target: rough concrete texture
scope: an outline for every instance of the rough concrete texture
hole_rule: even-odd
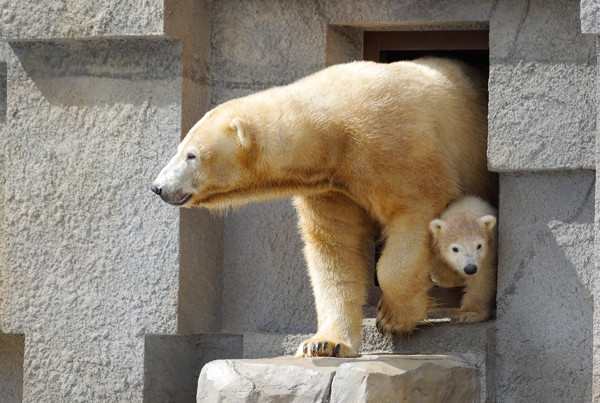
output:
[[[242,335],[214,334],[197,334],[195,335],[147,335],[145,346],[145,365],[144,402],[152,403],[163,402],[194,402],[198,387],[198,377],[203,366],[211,361],[218,359],[233,359],[242,357]]]
[[[97,36],[128,36],[159,35],[163,34],[163,0],[102,0],[98,1],[64,0],[43,1],[33,0],[2,0],[0,4],[0,40],[58,38],[77,38]]]
[[[600,1],[596,0],[580,0],[580,7],[581,31],[586,34],[600,34]]]
[[[156,172],[178,143],[180,118],[180,46],[178,40],[109,40],[12,42],[8,69],[8,112],[3,148],[7,174],[5,180],[5,240],[7,259],[5,270],[2,328],[6,332],[25,333],[27,341],[25,347],[23,400],[28,401],[97,401],[102,400],[141,401],[143,385],[144,338],[146,333],[175,333],[177,326],[178,259],[178,210],[164,207],[147,188]]]
[[[302,255],[302,245],[296,224],[296,215],[288,200],[250,205],[228,215],[225,220],[224,240],[223,283],[223,330],[227,332],[240,333],[251,331],[290,332],[304,332],[315,327],[316,316],[312,299],[312,290]]]
[[[403,401],[436,402],[444,401],[479,402],[479,382],[477,369],[463,359],[452,356],[389,356],[373,355],[350,359],[324,358],[298,359],[287,357],[257,360],[220,360],[209,363],[202,370],[198,384],[197,402],[225,401],[248,402],[260,401],[337,402],[359,401],[364,402]]]
[[[23,401],[23,377],[24,339],[23,335],[19,335],[5,334],[0,331],[0,402],[7,403],[17,403]]]
[[[566,1],[514,1],[499,2],[490,21],[489,133],[488,164],[495,171],[511,171],[553,169],[595,169],[595,158],[590,146],[595,140],[596,65],[595,38],[581,34],[577,3]]]
[[[597,253],[594,249],[594,200],[595,176],[593,171],[501,174],[501,200],[499,214],[499,254],[497,326],[496,343],[497,352],[496,393],[504,401],[591,401],[593,342],[593,294],[597,275],[594,269],[594,260]]]

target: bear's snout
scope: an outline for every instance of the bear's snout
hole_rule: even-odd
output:
[[[478,268],[476,265],[472,264],[467,264],[463,269],[464,273],[468,275],[472,275],[476,273],[478,269]]]
[[[152,192],[161,197],[162,200],[168,203],[176,206],[180,206],[185,204],[191,198],[192,194],[184,192],[180,190],[174,191],[170,191],[168,187],[166,188],[160,187],[155,184],[154,183],[151,187]]]

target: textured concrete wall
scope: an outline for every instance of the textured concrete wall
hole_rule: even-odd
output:
[[[179,139],[181,82],[180,43],[176,40],[113,39],[109,40],[48,41],[10,42],[12,54],[8,63],[8,110],[3,148],[7,175],[5,179],[6,251],[2,328],[5,332],[26,333],[23,395],[25,401],[96,401],[105,399],[141,401],[143,387],[144,337],[146,333],[174,333],[177,327],[178,259],[178,211],[160,204],[147,189],[159,164],[175,147]]]
[[[594,236],[595,176],[593,170],[564,172],[501,174],[501,195],[499,229],[499,252],[497,332],[496,338],[497,354],[497,396],[504,401],[590,401],[593,351],[593,296],[596,273],[594,267]]]
[[[3,0],[0,4],[0,40],[56,38],[69,38],[98,36],[143,35],[163,35],[163,0],[102,0],[98,1],[64,0],[43,1],[35,0]]]
[[[592,145],[595,141],[596,119],[596,69],[595,38],[581,33],[577,3],[569,1],[529,1],[513,0],[499,3],[490,22],[489,137],[488,159],[492,169],[502,171],[513,171],[551,169],[595,169],[595,157]]]
[[[588,34],[600,34],[600,2],[597,0],[580,0],[580,6],[581,32]]]
[[[241,335],[216,334],[196,334],[192,335],[146,335],[145,352],[144,356],[145,364],[144,402],[152,403],[163,402],[195,402],[199,374],[203,366],[212,360],[228,358],[242,358],[243,346]]]

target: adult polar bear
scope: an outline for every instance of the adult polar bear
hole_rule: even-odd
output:
[[[357,356],[360,347],[362,307],[366,300],[373,245],[380,234],[386,242],[377,266],[378,279],[383,292],[378,311],[378,327],[383,333],[408,334],[424,320],[430,301],[426,292],[431,285],[428,275],[432,254],[429,246],[428,223],[440,215],[448,203],[463,192],[490,198],[494,187],[486,168],[487,123],[485,85],[473,79],[472,72],[460,63],[443,59],[425,58],[414,61],[385,64],[358,62],[333,66],[286,86],[274,88],[224,103],[206,114],[190,131],[179,146],[176,154],[162,170],[151,188],[171,205],[198,206],[214,210],[256,201],[293,196],[305,245],[304,251],[313,288],[318,319],[318,330],[314,337],[301,343],[297,356]]]

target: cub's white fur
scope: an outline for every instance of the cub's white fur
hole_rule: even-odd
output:
[[[496,225],[496,211],[490,204],[475,196],[464,196],[451,203],[438,219],[431,221],[429,226],[432,237],[432,246],[438,262],[433,266],[431,275],[433,280],[441,286],[446,287],[466,286],[459,312],[453,317],[453,321],[466,322],[475,322],[484,321],[489,318],[496,287],[497,256],[496,247],[497,230]]]

